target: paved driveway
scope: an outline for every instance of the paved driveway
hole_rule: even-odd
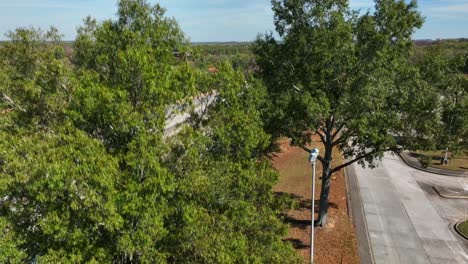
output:
[[[468,245],[452,231],[452,225],[456,222],[468,218],[468,200],[454,200],[439,197],[432,188],[433,185],[468,188],[468,178],[463,178],[435,175],[410,168],[397,157],[387,153],[376,169],[364,169],[356,164],[349,171],[357,176],[357,185],[360,193],[364,218],[368,233],[368,238],[375,263],[468,263]]]

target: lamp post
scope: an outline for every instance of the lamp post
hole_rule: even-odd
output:
[[[311,224],[310,245],[310,263],[312,264],[313,263],[314,243],[314,222],[315,216],[314,212],[315,204],[315,175],[316,161],[319,154],[319,148],[315,148],[310,152],[309,161],[312,165],[312,196],[311,217]]]

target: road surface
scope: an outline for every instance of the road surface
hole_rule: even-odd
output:
[[[178,133],[181,125],[189,119],[191,115],[191,109],[195,114],[201,115],[204,111],[208,109],[208,106],[212,104],[218,94],[215,90],[214,92],[207,94],[200,95],[192,99],[192,103],[193,109],[184,105],[180,105],[176,104],[171,106],[167,108],[166,113],[166,118],[164,136],[168,137],[172,136]]]
[[[438,196],[432,188],[433,185],[448,187],[468,188],[468,178],[442,176],[420,171],[407,166],[398,156],[389,153],[385,155],[382,161],[377,162],[378,167],[374,169],[364,169],[359,165],[355,164],[347,171],[349,179],[354,177],[356,188],[350,185],[351,199],[356,201],[356,192],[360,194],[361,206],[360,210],[353,209],[353,217],[356,221],[356,225],[363,224],[367,234],[358,234],[359,243],[369,241],[370,255],[376,263],[455,263],[468,264],[468,244],[459,237],[453,230],[453,224],[457,222],[468,218],[468,200],[458,199],[448,199]],[[356,207],[352,201],[351,207]]]

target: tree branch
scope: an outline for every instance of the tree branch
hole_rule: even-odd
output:
[[[313,150],[306,148],[308,147],[302,146],[301,147],[302,149],[308,153],[309,153]]]
[[[319,155],[318,157],[317,155],[317,158],[322,164],[323,165],[325,161],[323,157]]]
[[[344,125],[339,126],[336,130],[335,133],[332,134],[332,140],[336,139],[335,138],[341,131],[344,127]]]
[[[344,168],[364,158],[368,157],[377,153],[380,152],[390,151],[394,149],[392,148],[388,148],[390,149],[380,150],[376,150],[359,156],[343,164],[332,169],[332,173],[339,171]]]
[[[346,141],[342,138],[339,138],[339,139],[335,141],[332,143],[332,147],[334,147]]]
[[[327,125],[326,123],[327,128],[327,132],[331,133],[335,123],[335,120],[333,115],[331,115],[327,121]]]
[[[326,131],[325,128],[323,128],[320,124],[318,127],[318,131],[322,131],[325,135]]]
[[[15,106],[21,110],[21,111],[26,112],[26,110],[19,105],[14,102],[8,95],[4,94],[3,95],[3,100],[12,106],[15,107]]]
[[[315,132],[319,135],[319,136],[323,144],[326,144],[326,140],[324,136],[325,135],[323,135],[318,131]]]

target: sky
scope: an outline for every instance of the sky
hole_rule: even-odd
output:
[[[253,41],[258,34],[274,31],[273,18],[270,0],[151,0],[152,4],[158,2],[167,9],[167,15],[175,18],[190,40],[194,42],[213,41]],[[99,21],[115,17],[116,9],[116,0],[0,0],[0,40],[6,40],[5,33],[18,27],[31,26],[46,29],[53,25],[64,35],[63,40],[73,40],[76,35],[76,28],[82,24],[83,18],[90,15]],[[419,9],[426,20],[424,26],[413,35],[415,39],[458,38],[463,37],[468,38],[468,0],[418,0]],[[373,0],[350,0],[352,8],[366,10],[373,7]]]

